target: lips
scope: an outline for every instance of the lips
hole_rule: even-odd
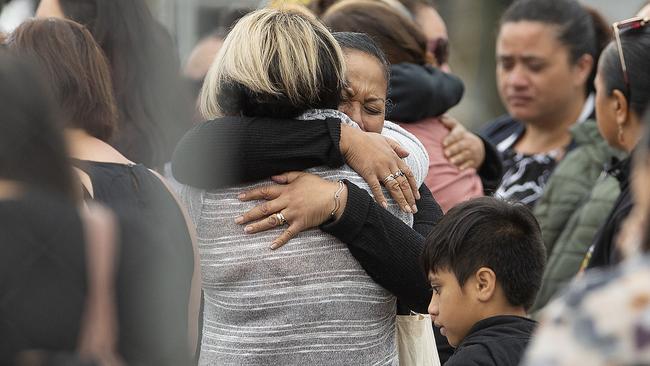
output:
[[[513,106],[524,105],[530,103],[533,99],[532,97],[520,95],[515,95],[511,96],[508,96],[507,99],[508,104]]]

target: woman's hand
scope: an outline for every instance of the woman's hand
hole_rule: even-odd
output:
[[[340,149],[348,165],[358,173],[369,185],[376,201],[386,209],[387,202],[380,185],[384,184],[403,211],[410,213],[418,212],[415,200],[420,198],[418,187],[411,169],[402,159],[410,154],[396,142],[377,133],[367,133],[355,128],[345,125],[341,125],[341,134]],[[401,171],[404,176],[398,176],[393,179],[386,179],[394,176]]]
[[[283,225],[277,214],[281,214],[289,226],[280,236],[273,241],[270,249],[276,249],[282,246],[302,231],[318,226],[330,219],[338,220],[344,211],[347,203],[347,185],[336,182],[328,181],[312,174],[301,172],[292,172],[272,178],[278,184],[262,187],[242,193],[239,197],[240,201],[267,200],[235,220],[236,223],[241,225],[248,224],[244,230],[247,234],[259,233]],[[334,197],[337,192],[339,193],[338,208]],[[334,217],[330,215],[335,210]]]
[[[455,119],[447,115],[443,115],[440,119],[445,126],[451,131],[443,141],[444,153],[448,160],[462,170],[470,168],[478,169],[483,163],[485,159],[485,147],[483,141],[476,135],[470,132],[459,122]]]

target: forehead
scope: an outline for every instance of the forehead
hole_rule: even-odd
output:
[[[558,54],[558,52],[567,51],[558,39],[558,30],[557,26],[545,24],[540,22],[524,21],[508,22],[502,25],[497,42],[497,55],[511,55],[524,56],[549,57]]]
[[[379,96],[385,96],[387,91],[386,71],[381,63],[375,57],[360,51],[344,49],[347,72],[347,78],[350,83],[352,88],[358,87],[371,88],[373,93]]]
[[[428,39],[444,38],[445,40],[448,36],[446,25],[444,21],[437,11],[432,7],[424,5],[420,5],[416,13],[416,21],[427,38]]]
[[[431,271],[428,275],[428,278],[430,282],[445,282],[456,279],[455,275],[449,270],[447,269],[439,269],[435,272]]]

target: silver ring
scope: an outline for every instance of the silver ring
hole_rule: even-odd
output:
[[[399,170],[395,173],[394,174],[394,175],[396,178],[401,177],[405,177],[405,174],[400,170]]]
[[[278,224],[277,226],[282,226],[288,223],[287,222],[287,221],[283,214],[280,212],[279,212],[275,214]]]
[[[386,185],[390,182],[395,180],[396,177],[392,174],[389,174],[388,176],[383,179],[384,186],[385,185]]]

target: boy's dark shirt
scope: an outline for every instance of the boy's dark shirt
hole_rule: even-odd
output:
[[[527,318],[512,316],[495,316],[477,322],[456,349],[455,353],[444,366],[515,366],[519,365],[537,323]]]

